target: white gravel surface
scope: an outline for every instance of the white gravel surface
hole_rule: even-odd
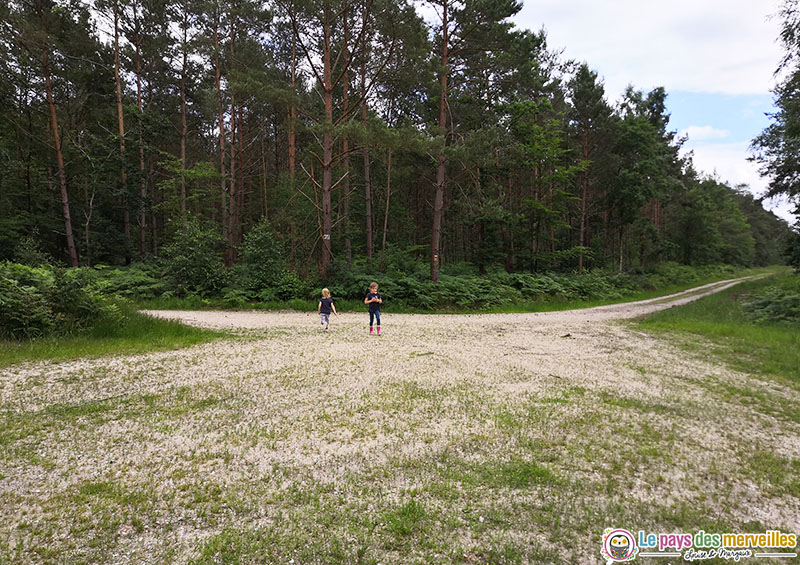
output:
[[[602,489],[611,475],[632,505],[690,504],[739,524],[756,519],[768,527],[800,525],[799,499],[761,485],[756,474],[739,474],[753,448],[793,461],[800,458],[798,422],[780,417],[781,409],[797,409],[796,391],[685,352],[673,342],[643,333],[616,322],[693,300],[738,282],[724,281],[665,298],[580,310],[528,314],[416,315],[383,312],[382,336],[368,336],[366,312],[343,312],[323,333],[316,312],[218,312],[154,311],[148,314],[209,328],[237,329],[241,335],[177,351],[57,363],[31,363],[0,370],[0,401],[14,435],[0,467],[0,532],[29,560],[40,561],[31,548],[38,544],[97,562],[75,524],[89,522],[104,509],[68,510],[92,482],[110,481],[134,492],[147,492],[142,531],[123,518],[113,541],[115,554],[98,554],[110,562],[184,562],[197,555],[203,542],[228,527],[275,527],[287,509],[286,488],[332,488],[362,512],[397,501],[437,480],[434,463],[445,455],[477,465],[523,457],[534,444],[550,457],[549,468],[565,481],[595,486],[580,495],[584,513],[601,512],[597,532],[610,525]],[[576,563],[598,553],[592,545],[554,541],[546,528],[529,521],[516,530],[498,530],[498,539],[534,541]],[[214,485],[245,500],[231,503],[224,520],[210,520],[203,493]],[[451,543],[466,555],[483,538],[466,526],[453,533]],[[762,391],[766,404],[745,404],[723,392],[734,389]],[[465,493],[466,504],[512,505],[514,499],[482,491],[485,501]],[[368,553],[381,562],[404,562],[404,555],[378,546]],[[433,498],[427,505],[463,517],[462,509]],[[580,509],[568,489],[550,495]],[[532,486],[533,504],[544,504],[548,497]],[[13,453],[26,447],[37,454],[19,459]],[[20,523],[46,524],[43,530],[19,528]],[[80,412],[63,423],[60,415]],[[402,469],[417,461],[414,473]],[[358,489],[376,489],[368,497]]]

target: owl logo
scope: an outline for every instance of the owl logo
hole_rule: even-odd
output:
[[[603,547],[600,554],[606,559],[608,564],[616,562],[622,562],[634,560],[639,549],[636,545],[634,536],[627,530],[616,528],[608,528],[604,531],[603,538]]]

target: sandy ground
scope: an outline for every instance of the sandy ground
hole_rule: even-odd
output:
[[[483,314],[449,315],[443,319],[451,319],[455,325],[514,324],[563,324],[567,326],[574,323],[598,322],[639,317],[653,312],[687,303],[707,295],[727,289],[746,278],[712,283],[667,296],[645,300],[576,310],[523,314]],[[184,323],[202,327],[224,329],[252,329],[306,325],[309,314],[242,311],[238,312],[168,311],[143,311],[157,317],[178,320]],[[381,314],[384,328],[388,325],[404,328],[418,325],[426,326],[442,324],[440,317],[428,315],[391,314],[390,310]],[[352,324],[352,316],[348,315],[340,319]],[[366,314],[359,312],[358,318],[365,318]]]
[[[800,459],[800,427],[795,420],[781,418],[781,410],[798,405],[796,392],[786,387],[736,372],[618,322],[697,299],[737,283],[723,281],[664,298],[581,310],[530,314],[414,315],[383,313],[382,336],[367,335],[368,314],[344,312],[323,333],[316,313],[155,311],[148,314],[204,327],[237,329],[241,336],[177,351],[53,364],[25,364],[0,371],[0,404],[9,415],[47,413],[54,406],[78,407],[98,403],[129,402],[128,410],[144,398],[151,411],[140,417],[121,412],[97,426],[36,431],[36,453],[49,464],[9,459],[0,468],[0,494],[5,495],[0,521],[13,525],[31,517],[54,524],[50,533],[34,535],[3,527],[17,549],[42,542],[73,552],[62,538],[69,529],[50,507],[54,496],[105,477],[154,493],[157,518],[140,533],[117,532],[115,562],[157,555],[152,561],[183,561],[197,554],[199,545],[223,528],[192,505],[179,503],[170,494],[176,485],[198,476],[241,492],[268,488],[231,516],[226,524],[275,524],[281,483],[275,474],[294,472],[294,485],[335,485],[358,501],[356,485],[372,482],[387,501],[403,501],[404,494],[438,480],[428,466],[443,454],[477,464],[523,456],[522,445],[540,445],[551,457],[553,471],[577,484],[609,489],[606,480],[623,481],[632,500],[668,508],[679,502],[694,505],[730,523],[758,522],[770,528],[800,525],[800,502],[774,485],[759,483],[757,472],[739,473],[753,448],[790,462]],[[543,547],[569,553],[565,560],[577,562],[597,553],[594,546],[548,540],[548,527],[530,523],[496,533],[508,544],[529,536]],[[606,438],[622,428],[632,432],[620,441],[623,448],[641,453],[645,436],[662,455],[615,459],[622,469],[601,454],[611,447]],[[470,561],[469,548],[486,540],[470,528],[453,526],[452,544]],[[719,391],[755,389],[768,396],[761,405],[746,405]],[[403,556],[383,548],[368,547],[367,553],[384,562],[404,562]],[[435,497],[428,505],[461,517],[465,510],[452,508]],[[532,418],[511,435],[502,427],[523,417]],[[659,520],[643,512],[626,518],[657,524]],[[564,536],[574,536],[586,526],[577,520]],[[198,452],[216,454],[197,467]],[[409,461],[419,462],[413,474],[402,469]],[[177,415],[172,405],[195,407]],[[362,511],[368,513],[372,503],[364,499]],[[498,496],[494,506],[512,503]],[[552,496],[576,496],[566,490]]]

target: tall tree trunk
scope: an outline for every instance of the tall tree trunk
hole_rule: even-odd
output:
[[[371,190],[370,157],[370,150],[366,143],[362,151],[365,194],[366,214],[366,248],[367,262],[370,263],[373,255],[373,238]],[[367,33],[362,33],[361,62],[361,111],[362,123],[365,128],[367,127],[367,100],[366,85]],[[365,8],[363,17],[362,26],[366,27],[367,23],[367,11]]]
[[[92,265],[92,261],[90,243],[90,234],[91,220],[93,212],[93,206],[95,195],[94,189],[89,196],[88,181],[88,175],[84,174],[83,182],[84,186],[85,209],[84,214],[85,221],[84,226],[84,243],[85,247],[83,255],[84,257],[84,265],[91,267]]]
[[[150,186],[154,188],[151,191],[153,203],[150,209],[151,221],[151,251],[154,257],[158,256],[159,245],[158,234],[158,219],[156,211],[159,203],[158,196],[159,196],[155,187],[154,177],[155,175],[155,166],[153,161],[151,158],[148,163],[149,173],[148,177]],[[162,226],[164,222],[163,219],[163,210],[162,213]]]
[[[31,141],[33,138],[33,128],[32,113],[30,105],[25,104],[28,128],[27,129],[28,137],[27,141],[26,162],[26,181],[27,209],[30,214],[33,210],[33,188],[32,169],[33,145]]]
[[[46,46],[42,52],[42,64],[45,81],[46,96],[50,112],[50,119],[56,152],[62,204],[62,210],[65,226],[65,231],[70,259],[71,267],[78,267],[79,263],[73,235],[65,169],[58,123],[55,104],[53,99],[51,81],[49,66],[49,54]]]
[[[83,262],[85,266],[92,266],[92,260],[90,244],[91,220],[93,213],[93,207],[95,194],[95,190],[93,189],[90,197],[89,188],[89,177],[87,171],[84,169],[83,178],[84,200],[84,237]],[[82,144],[85,152],[89,152],[88,141],[84,139]],[[86,132],[86,125],[83,123],[82,131]]]
[[[130,253],[130,244],[131,240],[129,207],[127,189],[127,178],[125,160],[125,133],[123,107],[122,88],[120,76],[119,24],[119,9],[118,2],[115,0],[113,8],[114,22],[114,57],[115,65],[114,70],[116,91],[118,122],[118,129],[120,137],[121,175],[122,199],[124,208],[123,213],[123,226],[126,243],[126,264],[129,264],[131,260]]]
[[[216,91],[218,114],[219,144],[220,166],[220,171],[221,179],[220,183],[221,193],[220,197],[221,211],[222,237],[226,242],[228,238],[227,184],[226,179],[225,156],[225,129],[221,87],[221,73],[219,35],[218,36],[219,20],[219,8],[216,6],[213,33],[215,52],[215,61]],[[226,266],[230,266],[230,254],[226,248],[225,259]]]
[[[431,245],[431,280],[435,282],[439,281],[440,249],[441,229],[444,195],[446,180],[446,160],[443,150],[438,157],[438,164],[436,176],[436,189],[435,193]],[[443,10],[442,45],[442,52],[440,86],[440,106],[439,127],[446,141],[446,129],[447,85],[449,72],[448,65],[448,0],[444,0],[442,4]]]
[[[271,116],[272,118],[272,122],[274,145],[273,143],[274,151],[274,168],[275,178],[279,179],[281,174],[280,163],[281,159],[280,152],[281,154],[279,143],[278,141],[279,137],[278,133],[279,129],[278,124],[278,113],[274,112]],[[294,187],[293,180],[290,179],[291,186]]]
[[[333,85],[331,63],[331,28],[327,4],[325,8],[323,31],[323,91],[325,118],[324,122],[326,126],[323,136],[323,155],[322,159],[323,175],[321,188],[322,194],[321,212],[322,216],[322,255],[320,269],[323,276],[327,274],[329,264],[332,258],[331,241],[332,214],[331,201],[333,154],[333,136],[331,130],[333,123]]]
[[[246,177],[244,173],[244,129],[243,108],[241,102],[238,109],[238,122],[239,126],[238,133],[238,153],[239,186],[237,191],[238,197],[237,208],[236,235],[235,240],[237,245],[241,243],[242,239],[242,233],[244,220],[245,202],[245,196],[246,192],[245,181]]]
[[[237,181],[236,146],[237,127],[238,127],[235,103],[235,95],[231,92],[231,121],[230,134],[231,136],[229,148],[230,152],[230,159],[229,168],[230,174],[229,187],[228,247],[227,252],[228,256],[228,264],[233,264],[235,261],[235,247],[236,243],[235,239],[237,227],[237,212],[238,208]]]
[[[346,261],[348,266],[352,266],[352,246],[350,234],[349,208],[350,188],[350,179],[349,140],[347,135],[344,135],[343,142],[344,163],[343,164],[344,172],[342,206],[343,225]],[[349,73],[346,69],[343,78],[343,112],[346,116],[349,111]],[[345,61],[349,62],[350,56],[349,47],[349,31],[348,20],[345,16],[344,21],[344,37]]]
[[[262,138],[261,147],[262,178],[263,204],[263,214],[264,218],[269,218],[268,194],[267,189],[268,185],[267,172],[266,153],[265,144]]]
[[[391,164],[392,152],[389,148],[387,159],[387,186],[386,203],[384,219],[383,232],[381,250],[380,269],[383,273],[385,265],[385,251],[387,235],[390,199],[391,191]]]
[[[147,197],[147,188],[145,174],[145,162],[141,116],[143,111],[142,100],[141,75],[141,47],[140,24],[136,7],[136,2],[133,3],[135,26],[137,93],[137,99],[139,138],[140,182],[140,195],[141,199],[139,217],[139,253],[140,261],[145,261],[146,227],[146,209],[145,204]]]
[[[187,167],[186,152],[187,132],[188,134],[187,123],[186,90],[187,66],[187,39],[188,17],[184,10],[183,19],[183,32],[182,55],[181,79],[180,84],[181,112],[181,131],[180,146],[181,172],[180,205],[181,214],[185,216],[186,210],[186,180],[184,171]]]
[[[296,59],[297,35],[293,29],[292,44],[291,82],[292,94],[292,100],[289,111],[289,145],[288,150],[290,182],[291,186],[294,187],[295,176],[296,142],[296,121],[297,113],[295,97],[296,97]],[[277,151],[277,136],[275,142]],[[276,160],[276,168],[277,166],[277,158]]]
[[[236,159],[236,146],[237,124],[237,119],[236,100],[231,81],[233,73],[235,54],[235,27],[236,19],[231,15],[230,30],[230,61],[228,70],[229,76],[229,87],[231,90],[231,129],[230,152],[230,190],[229,213],[228,242],[228,257],[227,264],[230,265],[234,263],[236,258],[236,238],[238,214],[237,176]]]
[[[585,246],[588,203],[588,170],[582,173],[581,184],[582,189],[581,204],[580,226],[579,235],[579,245],[582,249]],[[583,139],[583,158],[586,162],[589,157],[589,137],[588,124],[584,124]],[[583,274],[584,253],[581,248],[578,259],[578,274]]]

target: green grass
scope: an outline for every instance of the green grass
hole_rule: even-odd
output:
[[[49,360],[56,362],[79,358],[95,358],[113,354],[126,355],[183,348],[227,336],[224,332],[201,329],[188,326],[172,321],[157,319],[135,312],[127,312],[125,324],[101,324],[80,335],[61,337],[50,337],[24,341],[0,340],[0,367],[5,367],[26,361],[36,361]]]
[[[755,276],[773,273],[779,270],[786,270],[781,267],[764,267],[766,268],[743,269],[730,273],[725,273],[712,277],[699,279],[656,289],[642,290],[627,293],[617,298],[601,299],[584,299],[568,300],[556,297],[547,296],[540,300],[534,300],[514,304],[494,306],[480,311],[491,313],[518,313],[559,311],[586,308],[652,299],[666,296],[704,285],[720,281],[748,276]]]
[[[699,344],[691,337],[698,335],[706,337],[713,345],[712,352],[733,368],[746,372],[770,376],[784,383],[800,387],[800,325],[784,323],[758,323],[750,321],[746,316],[742,304],[755,293],[768,286],[784,284],[788,278],[796,276],[784,269],[764,278],[741,283],[725,291],[698,300],[686,305],[661,311],[635,322],[639,328],[658,333],[672,333],[684,337],[683,344],[687,349],[694,349],[703,354],[707,353],[706,344]]]

